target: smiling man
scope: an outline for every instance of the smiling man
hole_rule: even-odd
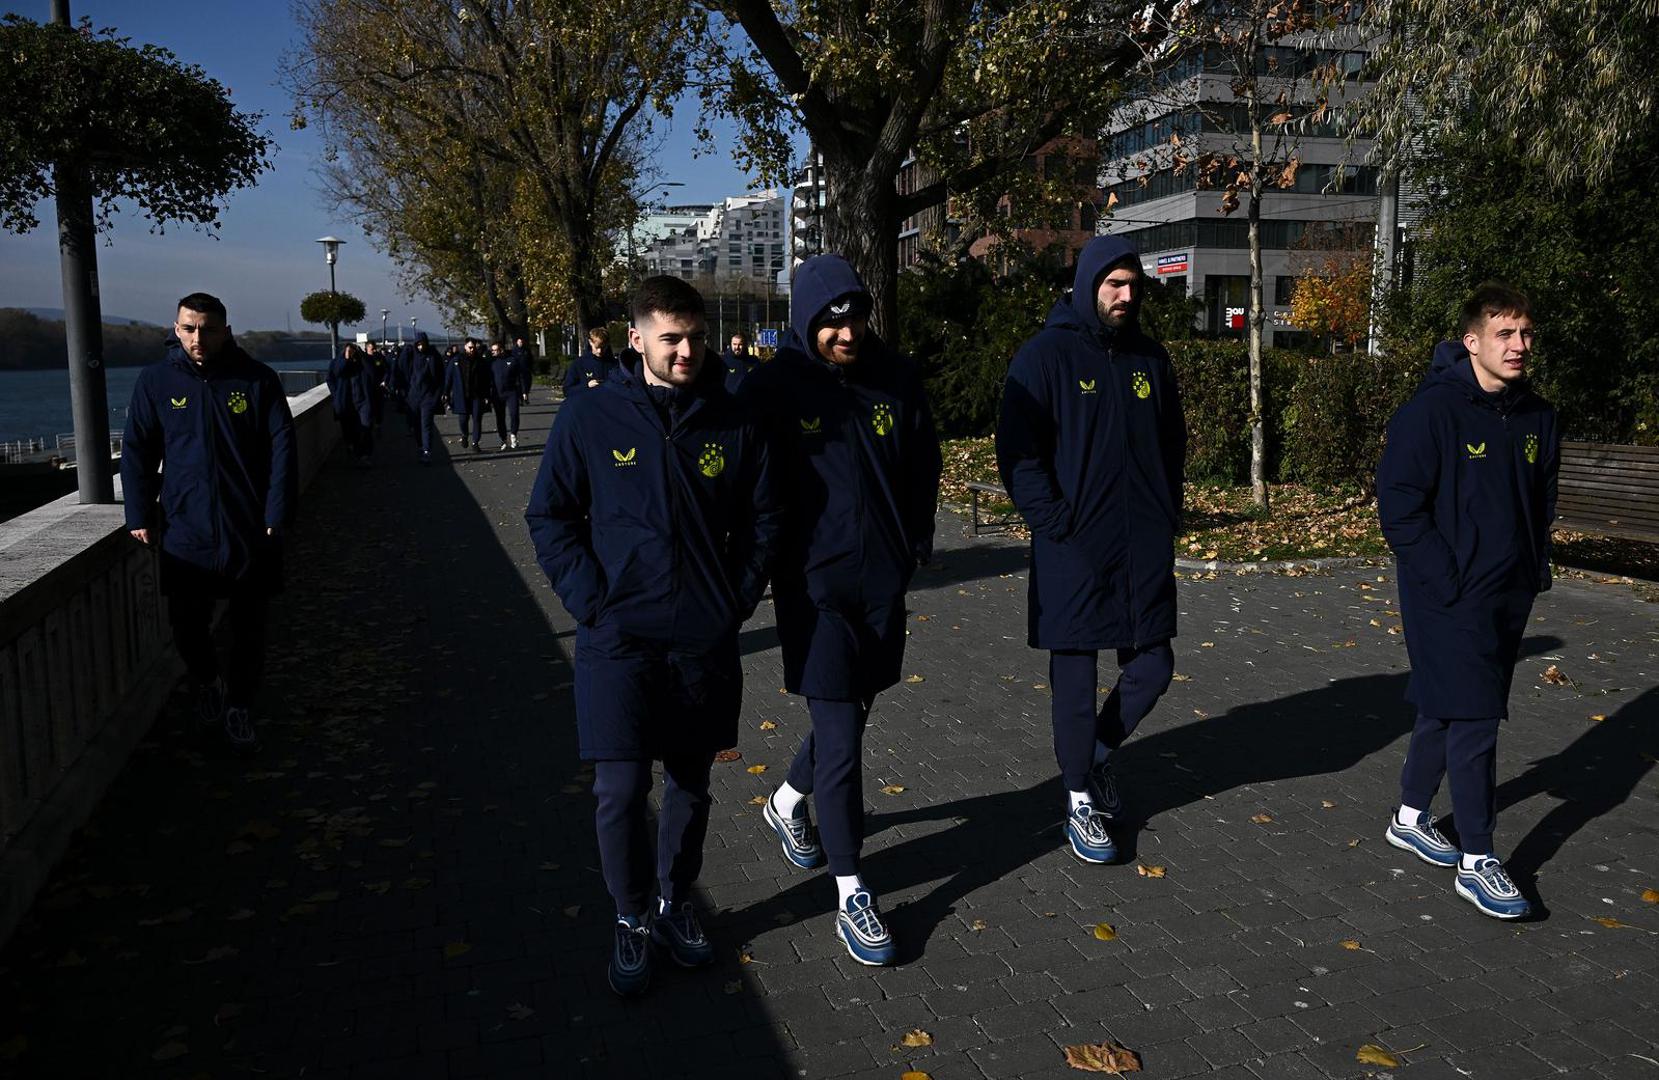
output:
[[[249,753],[259,746],[250,711],[263,666],[268,598],[282,589],[281,539],[295,502],[298,469],[290,409],[278,375],[235,345],[222,301],[205,293],[192,293],[179,301],[166,359],[143,370],[135,386],[122,445],[121,471],[127,528],[136,540],[159,549],[161,585],[176,646],[193,682],[199,720],[207,728],[221,727],[232,749]],[[223,679],[211,632],[214,608],[221,598],[229,603],[230,661]]]
[[[1454,891],[1491,917],[1511,919],[1530,914],[1530,907],[1494,854],[1497,732],[1506,715],[1513,670],[1535,595],[1550,586],[1550,528],[1555,516],[1559,446],[1555,412],[1524,380],[1534,338],[1531,303],[1524,293],[1490,282],[1479,287],[1462,309],[1459,340],[1437,345],[1429,373],[1413,397],[1392,416],[1376,482],[1382,531],[1397,559],[1400,604],[1411,668],[1406,697],[1419,710],[1401,778],[1402,799],[1384,835],[1388,842],[1438,867],[1455,868]],[[1448,780],[1459,847],[1439,831],[1429,808],[1443,778]]]
[[[761,598],[781,516],[774,500],[766,444],[723,386],[723,369],[707,347],[703,299],[692,286],[675,277],[647,277],[631,300],[633,358],[606,381],[566,401],[550,432],[526,515],[539,562],[577,627],[574,652],[575,698],[581,757],[595,764],[596,823],[601,869],[617,911],[608,980],[625,997],[644,991],[650,979],[649,942],[654,940],[681,966],[701,966],[715,957],[690,901],[708,824],[710,770],[716,751],[735,745],[742,683],[737,631]],[[655,876],[647,827],[653,759],[663,762],[664,788],[658,818]]]

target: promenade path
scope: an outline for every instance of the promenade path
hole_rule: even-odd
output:
[[[0,958],[0,1077],[807,1077],[1067,1077],[1061,1046],[1111,1038],[1141,1053],[1146,1077],[1659,1078],[1659,906],[1641,897],[1659,885],[1659,613],[1619,585],[1562,582],[1537,605],[1500,746],[1500,849],[1542,913],[1522,925],[1487,920],[1451,893],[1450,878],[1381,842],[1411,719],[1391,568],[1306,576],[1226,575],[1181,581],[1177,684],[1122,755],[1125,790],[1144,822],[1125,866],[1085,867],[1062,850],[1044,655],[1026,648],[1024,547],[965,535],[959,520],[942,512],[939,560],[915,581],[905,682],[880,698],[867,736],[868,880],[881,895],[903,954],[890,971],[855,966],[833,938],[830,881],[786,869],[752,802],[778,782],[807,723],[803,705],[784,695],[768,607],[742,633],[747,681],[740,760],[719,765],[702,899],[721,960],[709,971],[666,970],[641,1002],[621,1003],[604,988],[611,912],[596,866],[587,775],[575,758],[569,652],[572,628],[535,565],[521,515],[552,409],[538,400],[517,453],[461,454],[422,469],[393,415],[373,468],[334,458],[307,497],[294,538],[290,589],[275,609],[261,757],[241,761],[188,733],[182,694],[154,728]],[[1366,1043],[1397,1053],[1398,1069],[1357,1061]],[[910,1030],[929,1033],[931,1046],[902,1046]]]

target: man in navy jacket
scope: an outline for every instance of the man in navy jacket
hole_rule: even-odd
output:
[[[433,436],[435,431],[434,418],[439,406],[439,399],[443,389],[443,360],[430,344],[425,334],[421,332],[417,337],[408,362],[407,375],[407,401],[413,421],[423,463],[430,462]]]
[[[1419,710],[1401,779],[1402,798],[1385,835],[1388,842],[1440,867],[1457,867],[1453,890],[1488,915],[1509,920],[1531,911],[1494,854],[1496,741],[1500,721],[1507,716],[1511,679],[1535,594],[1550,586],[1550,530],[1555,514],[1559,450],[1555,411],[1527,387],[1524,370],[1534,337],[1530,301],[1523,293],[1491,282],[1476,290],[1461,312],[1461,340],[1438,345],[1429,373],[1413,397],[1392,416],[1377,476],[1378,508],[1385,538],[1396,556],[1401,610],[1412,671],[1406,697]],[[1461,851],[1437,829],[1429,807],[1443,777],[1448,779]]]
[[[500,342],[492,342],[490,347],[489,368],[494,396],[493,410],[500,443],[499,450],[516,449],[522,398],[528,393],[530,383],[529,368],[517,352],[507,353]]]
[[[567,400],[587,389],[596,388],[606,382],[610,373],[617,367],[617,360],[610,348],[609,329],[599,326],[588,330],[588,346],[567,368],[563,381],[563,389]]]
[[[375,391],[375,372],[370,360],[356,344],[345,345],[341,356],[332,361],[326,376],[326,383],[330,389],[332,407],[348,452],[353,458],[366,459],[372,450]]]
[[[737,631],[762,597],[781,522],[765,440],[723,387],[718,359],[707,348],[703,299],[692,286],[675,277],[651,277],[642,282],[632,301],[631,338],[642,359],[613,373],[608,382],[567,402],[557,413],[525,515],[540,564],[577,625],[574,660],[580,756],[595,763],[596,820],[602,872],[618,911],[608,981],[619,994],[637,994],[649,981],[648,938],[663,946],[683,966],[705,965],[714,957],[690,902],[708,823],[710,770],[716,751],[736,744],[742,681]],[[653,759],[662,761],[665,781],[658,819],[654,906],[647,813]]]
[[[458,419],[461,447],[471,446],[471,427],[472,405],[461,354],[455,353],[446,357],[444,364],[444,393],[449,409]]]
[[[838,887],[837,933],[855,960],[872,965],[893,963],[895,943],[858,868],[863,837],[862,738],[874,697],[899,679],[905,641],[905,594],[915,568],[930,558],[941,466],[940,448],[918,369],[867,328],[872,299],[852,267],[838,255],[808,259],[795,273],[791,305],[792,328],[776,357],[744,378],[740,396],[769,430],[789,496],[786,532],[774,576],[773,590],[788,691],[807,697],[812,724],[787,777],[762,810],[789,863],[811,869],[827,860]],[[815,794],[822,839],[821,848],[807,811],[806,796]]]
[[[160,550],[161,592],[165,595],[175,643],[195,686],[199,717],[204,724],[221,725],[236,750],[250,753],[259,745],[249,711],[263,668],[268,598],[282,588],[281,538],[297,498],[298,465],[291,413],[279,377],[268,367],[251,359],[233,340],[223,303],[203,292],[180,299],[166,359],[143,369],[134,388],[123,441],[121,467],[126,524],[134,539]],[[211,632],[213,612],[218,599],[227,599],[231,634],[230,661],[222,680]]]
[[[1055,753],[1067,794],[1066,836],[1076,857],[1093,864],[1114,861],[1118,852],[1109,827],[1125,813],[1112,768],[1112,755],[1167,690],[1174,672],[1170,640],[1177,631],[1173,541],[1182,506],[1186,433],[1178,389],[1165,349],[1140,332],[1137,317],[1143,283],[1139,255],[1124,238],[1094,237],[1079,254],[1072,292],[1056,304],[1041,331],[1021,346],[1006,378],[996,437],[999,474],[1031,531],[1032,561],[1029,583],[1029,644],[1049,651]],[[1097,654],[1113,648],[1121,672],[1103,706],[1096,708]]]
[[[725,370],[725,385],[729,392],[736,393],[744,378],[758,366],[760,361],[750,350],[747,333],[741,330],[731,333],[727,350],[721,355]]]

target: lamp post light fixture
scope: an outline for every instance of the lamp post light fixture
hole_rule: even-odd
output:
[[[337,293],[335,281],[335,267],[337,260],[339,247],[346,242],[330,235],[315,240],[324,246],[326,260],[329,268],[331,293]],[[339,355],[338,324],[331,322],[331,359]]]
[[[381,344],[384,345],[387,341],[387,322],[389,314],[389,309],[381,309],[382,321],[382,331]]]

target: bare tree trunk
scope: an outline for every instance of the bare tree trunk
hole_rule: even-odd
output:
[[[1270,509],[1266,470],[1262,345],[1265,319],[1263,296],[1262,250],[1260,230],[1262,196],[1266,185],[1263,146],[1261,104],[1255,79],[1248,84],[1247,100],[1252,148],[1252,160],[1248,217],[1248,244],[1250,267],[1248,325],[1249,411],[1251,452],[1250,477],[1254,505],[1265,515]]]
[[[843,255],[859,274],[873,301],[871,327],[890,342],[897,334],[898,219],[894,169],[872,160],[834,160],[826,155],[825,166],[828,205],[824,217],[824,251]]]

